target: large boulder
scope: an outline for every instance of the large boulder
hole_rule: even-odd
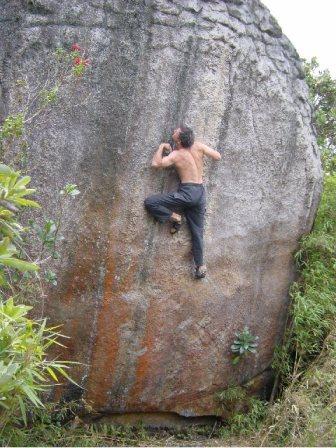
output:
[[[258,0],[89,0],[35,0],[28,2],[3,2],[1,65],[3,81],[1,114],[11,110],[15,79],[19,76],[40,79],[44,74],[39,62],[50,48],[75,42],[85,46],[92,61],[92,74],[82,89],[90,95],[86,105],[78,107],[73,99],[63,98],[65,109],[48,115],[42,131],[37,128],[30,143],[28,168],[47,216],[52,216],[56,207],[57,191],[67,182],[77,183],[82,195],[64,209],[62,259],[57,269],[58,286],[50,289],[47,299],[40,310],[53,323],[63,323],[62,332],[70,337],[60,357],[85,363],[72,369],[72,375],[84,389],[76,389],[70,384],[57,391],[54,397],[85,397],[102,413],[176,413],[182,416],[206,416],[219,414],[216,393],[229,385],[250,383],[252,392],[265,394],[271,382],[270,367],[275,345],[283,334],[289,300],[288,287],[295,277],[293,256],[301,236],[310,231],[320,196],[322,174],[302,65],[297,53],[267,9]],[[177,236],[171,237],[167,226],[156,223],[145,211],[143,202],[147,195],[174,189],[178,183],[175,170],[155,171],[149,164],[159,143],[168,139],[171,131],[181,120],[193,127],[197,138],[220,151],[223,160],[205,164],[205,183],[207,198],[205,249],[208,277],[200,282],[193,279],[190,236],[185,226]],[[246,325],[259,339],[258,351],[234,367],[229,349],[236,335]]]

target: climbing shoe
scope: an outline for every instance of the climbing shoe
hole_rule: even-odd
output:
[[[173,234],[177,233],[180,229],[182,224],[182,221],[178,222],[177,221],[173,221],[170,229],[170,233]]]
[[[176,233],[180,230],[182,223],[182,218],[180,215],[180,219],[178,221],[172,218],[170,218],[171,225],[170,232],[171,234],[175,234]]]
[[[201,279],[205,277],[206,275],[206,267],[204,266],[197,266],[195,270],[195,278],[197,279]]]

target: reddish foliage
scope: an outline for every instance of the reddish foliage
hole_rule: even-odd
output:
[[[74,51],[80,51],[81,49],[81,47],[77,44],[79,43],[74,43],[73,45],[72,43],[71,50]]]

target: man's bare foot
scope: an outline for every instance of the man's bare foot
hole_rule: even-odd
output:
[[[181,223],[181,215],[180,215],[176,213],[174,211],[170,217],[170,220],[173,222]]]
[[[202,266],[196,266],[195,273],[195,278],[198,279],[204,278],[206,275],[206,266],[204,265],[200,265]]]

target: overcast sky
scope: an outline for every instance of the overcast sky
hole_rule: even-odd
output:
[[[336,78],[336,53],[335,49],[336,35],[336,29],[335,25],[336,15],[336,0],[260,0],[268,8],[279,24],[284,34],[289,38],[301,57],[310,60],[313,55],[317,57],[321,69],[329,69],[333,78]]]

